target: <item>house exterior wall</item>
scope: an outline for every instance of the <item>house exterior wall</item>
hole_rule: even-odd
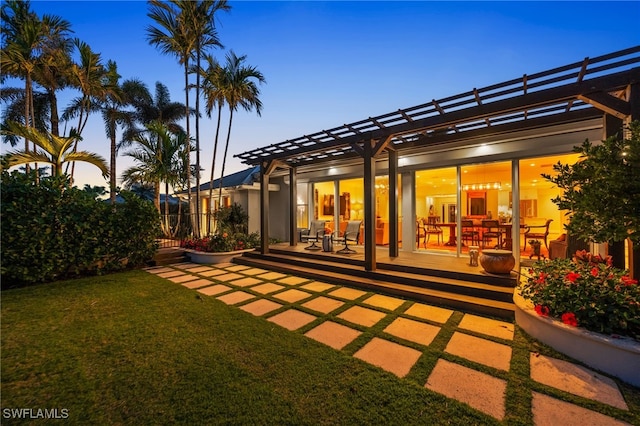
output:
[[[453,142],[435,147],[417,147],[413,150],[400,152],[398,158],[399,172],[402,178],[400,188],[402,203],[401,210],[404,217],[410,218],[416,216],[415,196],[415,178],[414,174],[415,170],[459,166],[478,163],[501,161],[509,161],[538,156],[569,153],[586,139],[596,143],[602,139],[603,119],[593,119],[577,123],[565,124],[512,133],[503,136],[478,138],[471,141]],[[325,182],[351,178],[361,178],[363,174],[362,159],[349,159],[341,163],[337,162],[315,166],[301,167],[297,169],[297,178],[299,183],[306,183],[310,185],[316,182]],[[284,185],[283,176],[273,176],[270,181],[280,183],[281,192],[271,194],[269,210],[270,236],[285,240],[289,239],[287,222],[289,207],[288,186]],[[404,220],[399,230],[401,241],[412,241],[415,234],[415,225],[412,220]],[[377,175],[384,175],[388,173],[388,165],[386,157],[377,161],[376,167]],[[401,250],[412,250],[411,246],[405,243]],[[463,202],[458,196],[457,205],[461,206]],[[517,205],[519,200],[514,199],[513,205]],[[309,212],[313,210],[310,204]]]

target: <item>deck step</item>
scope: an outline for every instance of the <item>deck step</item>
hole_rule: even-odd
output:
[[[169,265],[173,264],[180,263],[187,261],[186,253],[183,249],[172,247],[168,248],[162,248],[158,249],[151,262],[156,266]]]
[[[461,310],[513,320],[515,307],[512,301],[513,288],[425,275],[393,271],[365,271],[360,267],[347,262],[338,264],[289,255],[279,254],[263,254],[251,252],[233,261],[236,263],[333,283],[373,290]]]

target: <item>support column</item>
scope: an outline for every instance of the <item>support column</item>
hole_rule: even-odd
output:
[[[269,163],[263,162],[260,168],[260,233],[261,245],[260,250],[262,254],[269,254],[269,174],[270,172],[268,164]]]
[[[603,119],[603,139],[616,136],[622,139],[623,135],[623,120],[620,119],[612,115],[605,113]],[[613,262],[613,266],[620,268],[625,269],[625,241],[618,241],[620,242],[609,243],[607,249],[608,255],[612,256]]]
[[[298,241],[297,220],[297,178],[296,169],[293,167],[289,169],[289,180],[290,184],[289,189],[289,201],[290,205],[289,220],[289,224],[290,246],[296,246]]]
[[[399,246],[398,239],[398,216],[398,155],[397,151],[390,149],[388,152],[389,187],[389,239],[389,257],[398,257]]]
[[[376,239],[375,228],[376,224],[375,217],[375,192],[374,190],[376,170],[375,159],[373,155],[373,145],[374,141],[371,140],[364,143],[363,151],[364,173],[364,218],[365,270],[370,271],[376,270]]]

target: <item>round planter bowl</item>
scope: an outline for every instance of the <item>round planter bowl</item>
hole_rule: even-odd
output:
[[[570,326],[552,318],[539,316],[535,311],[532,303],[521,296],[516,288],[514,293],[515,313],[516,322],[526,333],[562,353],[586,364],[591,367],[616,377],[636,387],[640,387],[640,343],[628,338],[615,338],[586,330],[582,328]]]
[[[482,250],[480,258],[480,263],[484,270],[489,273],[505,275],[510,273],[515,265],[515,259],[511,251],[495,249],[485,249],[487,250]]]
[[[229,252],[205,252],[187,249],[186,252],[191,262],[201,264],[209,264],[230,263],[236,257],[242,256],[243,253],[252,251],[255,249],[248,249]]]

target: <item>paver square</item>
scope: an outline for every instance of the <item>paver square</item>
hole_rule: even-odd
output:
[[[302,306],[312,310],[326,314],[335,310],[344,305],[344,302],[339,301],[334,299],[322,296],[320,296],[309,301],[304,303]]]
[[[331,321],[326,321],[304,334],[308,337],[325,344],[335,349],[340,350],[359,336],[361,332]]]
[[[211,296],[226,292],[230,290],[231,290],[231,288],[227,286],[222,284],[212,286],[203,288],[196,290],[199,292],[206,295]]]
[[[597,412],[533,391],[532,405],[533,423],[536,425],[594,425],[603,426],[628,425],[628,423],[618,420]]]
[[[317,292],[322,292],[334,287],[336,287],[335,286],[331,284],[314,281],[314,282],[303,285],[301,288],[312,291]]]
[[[246,269],[242,271],[243,274],[248,275],[255,275],[265,273],[269,271],[263,269],[257,268],[252,268],[250,269]]]
[[[262,294],[267,294],[275,292],[284,288],[283,286],[277,284],[271,283],[264,283],[266,284],[259,285],[251,288],[251,290],[253,290]]]
[[[353,355],[353,356],[390,372],[400,377],[406,376],[422,354],[420,351],[407,347],[379,338],[374,338]]]
[[[354,300],[366,294],[366,292],[344,287],[340,287],[342,288],[337,289],[330,293],[332,296],[348,300]]]
[[[286,274],[279,273],[275,272],[269,272],[258,276],[261,278],[267,280],[274,280],[286,277]]]
[[[358,306],[354,306],[343,312],[338,315],[339,318],[346,320],[355,324],[371,327],[384,318],[386,314],[381,312],[366,308]]]
[[[374,295],[362,301],[362,303],[392,311],[396,309],[400,306],[405,302],[404,300],[382,295]]]
[[[180,269],[186,269],[199,266],[200,265],[193,263],[189,262],[185,262],[183,263],[173,264],[172,267]]]
[[[246,287],[258,284],[263,282],[262,280],[251,277],[246,277],[236,280],[230,282],[231,285],[242,287]]]
[[[443,324],[447,322],[447,321],[453,313],[453,311],[448,309],[427,305],[419,303],[415,303],[405,311],[405,314]]]
[[[211,267],[207,266],[198,266],[191,268],[187,268],[186,270],[191,273],[198,273],[208,271],[212,269]]]
[[[404,339],[427,346],[431,343],[441,329],[440,327],[435,326],[404,318],[398,318],[383,330],[385,332]]]
[[[149,268],[145,268],[146,271],[155,274],[159,274],[161,273],[173,271],[175,269],[168,267],[151,267]]]
[[[598,401],[621,409],[628,410],[627,405],[622,396],[617,386],[613,380],[585,367],[581,366],[565,361],[532,353],[530,355],[531,378],[536,381],[555,388],[586,398]]]
[[[273,297],[292,303],[308,298],[313,295],[306,292],[295,289],[291,289],[275,295]]]
[[[252,314],[256,316],[261,316],[269,312],[271,312],[281,307],[282,305],[272,301],[264,299],[260,299],[242,306],[241,309]]]
[[[198,279],[198,277],[194,275],[186,274],[187,275],[182,275],[169,278],[167,278],[171,281],[175,283],[183,283],[188,281],[192,281]]]
[[[509,346],[465,334],[455,331],[444,351],[487,366],[506,371],[509,371],[512,352],[512,348]]]
[[[291,276],[290,277],[286,277],[277,281],[280,283],[291,285],[297,285],[310,280],[307,280],[309,279],[299,277]]]
[[[235,292],[226,294],[227,295],[219,296],[217,299],[229,305],[234,305],[246,301],[255,297],[251,294],[240,291]]]
[[[185,274],[183,271],[179,270],[175,270],[171,271],[158,274],[159,277],[165,278],[169,278],[183,275]]]
[[[505,322],[482,317],[470,314],[465,314],[458,327],[464,329],[508,340],[513,340],[514,330],[514,324]]]
[[[267,319],[268,320],[292,331],[304,326],[315,320],[317,318],[314,316],[294,309],[291,309],[275,315]]]
[[[217,280],[227,282],[238,279],[243,277],[243,276],[237,273],[227,273],[222,275],[218,275],[214,277]]]
[[[194,289],[202,287],[211,285],[213,283],[209,280],[200,278],[194,281],[190,281],[182,284],[184,286],[191,289]]]
[[[476,409],[501,420],[505,417],[505,403],[506,385],[505,381],[484,373],[447,361],[439,358],[424,387],[465,403]]]
[[[234,272],[242,271],[246,269],[248,269],[251,267],[244,265],[236,265],[232,266],[225,268],[227,271]]]
[[[200,275],[208,277],[213,277],[226,274],[228,273],[224,270],[222,269],[213,269],[211,270],[202,272],[198,275]]]

